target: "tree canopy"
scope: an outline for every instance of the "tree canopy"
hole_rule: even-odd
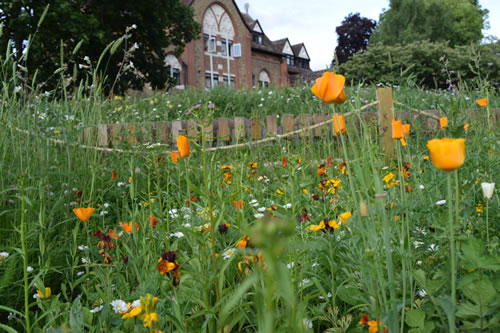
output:
[[[122,42],[113,54],[103,60],[102,68],[103,74],[109,78],[108,85],[119,75],[118,87],[122,90],[129,88],[142,89],[145,83],[149,82],[155,88],[163,88],[167,82],[169,74],[164,63],[165,52],[168,47],[177,53],[181,53],[185,44],[199,36],[200,26],[194,19],[194,11],[177,0],[151,0],[145,1],[125,0],[10,0],[0,2],[0,23],[3,27],[3,33],[0,37],[0,52],[4,55],[8,43],[15,50],[14,57],[19,60],[31,37],[32,41],[26,66],[31,75],[38,69],[37,81],[42,82],[49,88],[58,82],[59,76],[53,74],[60,66],[67,68],[65,75],[68,82],[79,80],[74,69],[91,68],[96,65],[101,54],[110,43],[126,35]],[[42,24],[38,24],[48,4],[50,6]]]
[[[370,41],[372,43],[381,42],[387,45],[392,45],[400,43],[411,43],[416,41],[427,40],[433,42],[448,41],[450,46],[463,45],[480,41],[482,37],[482,29],[484,28],[488,10],[481,8],[477,0],[390,0],[390,8],[381,14],[378,26]]]
[[[356,53],[366,49],[371,35],[375,29],[376,25],[376,21],[367,18],[361,17],[359,13],[355,14],[351,13],[342,21],[341,25],[336,28],[336,32],[338,37],[335,52],[336,57],[333,61],[334,64],[337,60],[339,64],[345,63]]]

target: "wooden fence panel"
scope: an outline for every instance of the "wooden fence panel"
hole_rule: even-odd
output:
[[[177,120],[171,122],[171,128],[172,138],[174,142],[175,143],[176,143],[177,137],[183,135],[184,133],[183,121],[179,120]]]
[[[198,123],[195,121],[191,119],[190,119],[186,121],[186,126],[187,136],[193,138],[190,140],[192,140],[196,142],[198,141],[199,134]]]
[[[231,132],[230,123],[228,118],[220,118],[218,121],[218,136],[220,141],[225,142],[231,141]]]
[[[296,122],[297,120],[298,129],[303,129],[308,127],[311,126],[312,119],[311,115],[307,114],[303,114],[298,116],[297,115]],[[307,138],[311,137],[311,130],[305,130],[298,135],[301,137],[307,137]]]
[[[262,126],[262,122],[261,118],[257,117],[253,117],[250,119],[251,125],[251,137],[253,141],[260,140],[262,139],[262,131],[263,127]]]
[[[127,125],[126,123],[127,135],[127,142],[130,144],[134,145],[138,143],[137,137],[136,134],[136,129],[137,131],[136,124],[134,123],[128,123]]]
[[[313,131],[313,136],[316,137],[324,137],[329,135],[329,128],[331,127],[327,125],[323,125],[315,128]],[[330,119],[330,115],[324,114],[315,114],[313,117],[313,124],[317,124],[321,123]]]
[[[237,142],[241,140],[242,139],[246,139],[247,135],[246,124],[246,119],[243,117],[235,117],[234,120],[234,132],[235,138]]]
[[[268,137],[272,137],[278,135],[278,121],[277,123],[278,118],[277,115],[271,115],[266,117],[266,136]]]
[[[108,147],[109,143],[108,140],[108,126],[106,125],[97,125],[97,145],[101,147]]]
[[[294,116],[290,114],[285,114],[282,119],[283,133],[284,134],[292,132],[295,130],[295,125]]]
[[[155,124],[154,122],[155,133],[156,138],[160,143],[164,144],[168,144],[172,143],[171,136],[170,137],[171,132],[170,123],[166,122],[156,122]]]

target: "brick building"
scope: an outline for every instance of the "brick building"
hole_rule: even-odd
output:
[[[195,13],[195,18],[202,26],[202,35],[200,39],[192,41],[186,45],[184,52],[179,58],[172,53],[167,51],[165,64],[169,66],[172,76],[177,80],[178,88],[183,88],[187,86],[210,89],[216,86],[234,87],[238,89],[246,87],[266,86],[273,84],[280,86],[289,86],[299,79],[301,75],[310,72],[309,62],[311,62],[304,43],[292,45],[287,38],[272,42],[265,34],[263,28],[258,20],[254,20],[246,13],[241,12],[234,0],[181,0],[184,4],[193,8]]]

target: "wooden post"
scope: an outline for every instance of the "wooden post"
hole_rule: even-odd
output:
[[[229,120],[228,118],[220,118],[218,121],[218,136],[220,141],[225,142],[230,141],[231,139],[231,131],[230,127]]]
[[[156,122],[155,124],[154,122],[156,136],[156,140],[157,140],[161,143],[165,144],[169,144],[171,143],[170,136],[170,123],[166,122]]]
[[[267,135],[268,137],[272,137],[277,136],[278,132],[277,119],[277,115],[271,115],[266,117],[266,125]]]
[[[239,141],[246,138],[246,127],[245,118],[243,117],[235,117],[234,122],[235,137],[236,141]]]
[[[198,140],[199,133],[198,129],[198,125],[197,122],[191,119],[190,119],[186,121],[187,132],[187,136],[191,137],[193,141],[197,142]]]
[[[256,117],[253,117],[250,119],[251,123],[251,139],[255,141],[255,140],[259,140],[262,139],[262,127],[261,118]]]
[[[392,138],[392,129],[393,111],[392,88],[377,88],[378,112],[379,136],[382,151],[385,153],[385,161],[387,165],[392,159],[394,153],[395,147],[395,142]]]

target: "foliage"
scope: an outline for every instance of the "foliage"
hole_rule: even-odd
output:
[[[381,44],[370,45],[366,51],[355,55],[351,60],[341,66],[338,71],[355,82],[400,84],[406,82],[409,78],[421,86],[432,88],[449,88],[461,81],[473,82],[470,80],[476,80],[476,85],[482,79],[489,81],[492,86],[498,87],[500,83],[500,60],[497,54],[500,52],[500,46],[495,44],[450,47],[446,42],[435,43],[427,41],[419,41],[403,45],[399,44],[390,46]]]
[[[485,21],[488,11],[480,6],[477,0],[391,0],[389,8],[381,14],[379,24],[370,41],[372,43],[380,42],[387,45],[394,45],[399,43],[408,44],[416,41],[429,40],[433,42],[442,42],[447,41],[453,46],[479,42],[482,37],[482,30],[485,26]]]
[[[22,76],[28,86],[35,80],[47,90],[51,89],[59,83],[61,77],[65,78],[64,84],[78,86],[80,81],[89,80],[89,76],[98,64],[101,52],[117,39],[121,42],[114,44],[114,49],[99,69],[101,73],[101,81],[105,77],[109,77],[107,90],[116,78],[120,79],[116,87],[119,92],[129,88],[142,89],[145,83],[149,82],[155,88],[163,88],[168,80],[168,72],[164,66],[164,54],[167,47],[179,54],[187,42],[197,38],[200,28],[198,23],[194,21],[192,9],[185,6],[178,0],[154,0],[143,2],[128,0],[89,1],[85,0],[12,0],[0,2],[1,11],[0,22],[3,27],[3,34],[0,38],[0,53],[5,54],[7,45],[13,48],[15,59],[21,63],[25,70]],[[76,70],[86,68],[88,73],[80,76],[76,75]],[[23,54],[29,52],[24,61],[20,61]],[[27,51],[28,39],[31,44]]]
[[[352,56],[358,52],[365,50],[367,46],[371,35],[375,29],[376,25],[376,21],[367,18],[361,17],[359,13],[355,14],[351,13],[343,20],[341,25],[336,28],[336,32],[338,37],[337,42],[337,46],[335,50],[335,57],[332,62],[334,65],[338,60],[338,64],[342,64],[349,60]]]

